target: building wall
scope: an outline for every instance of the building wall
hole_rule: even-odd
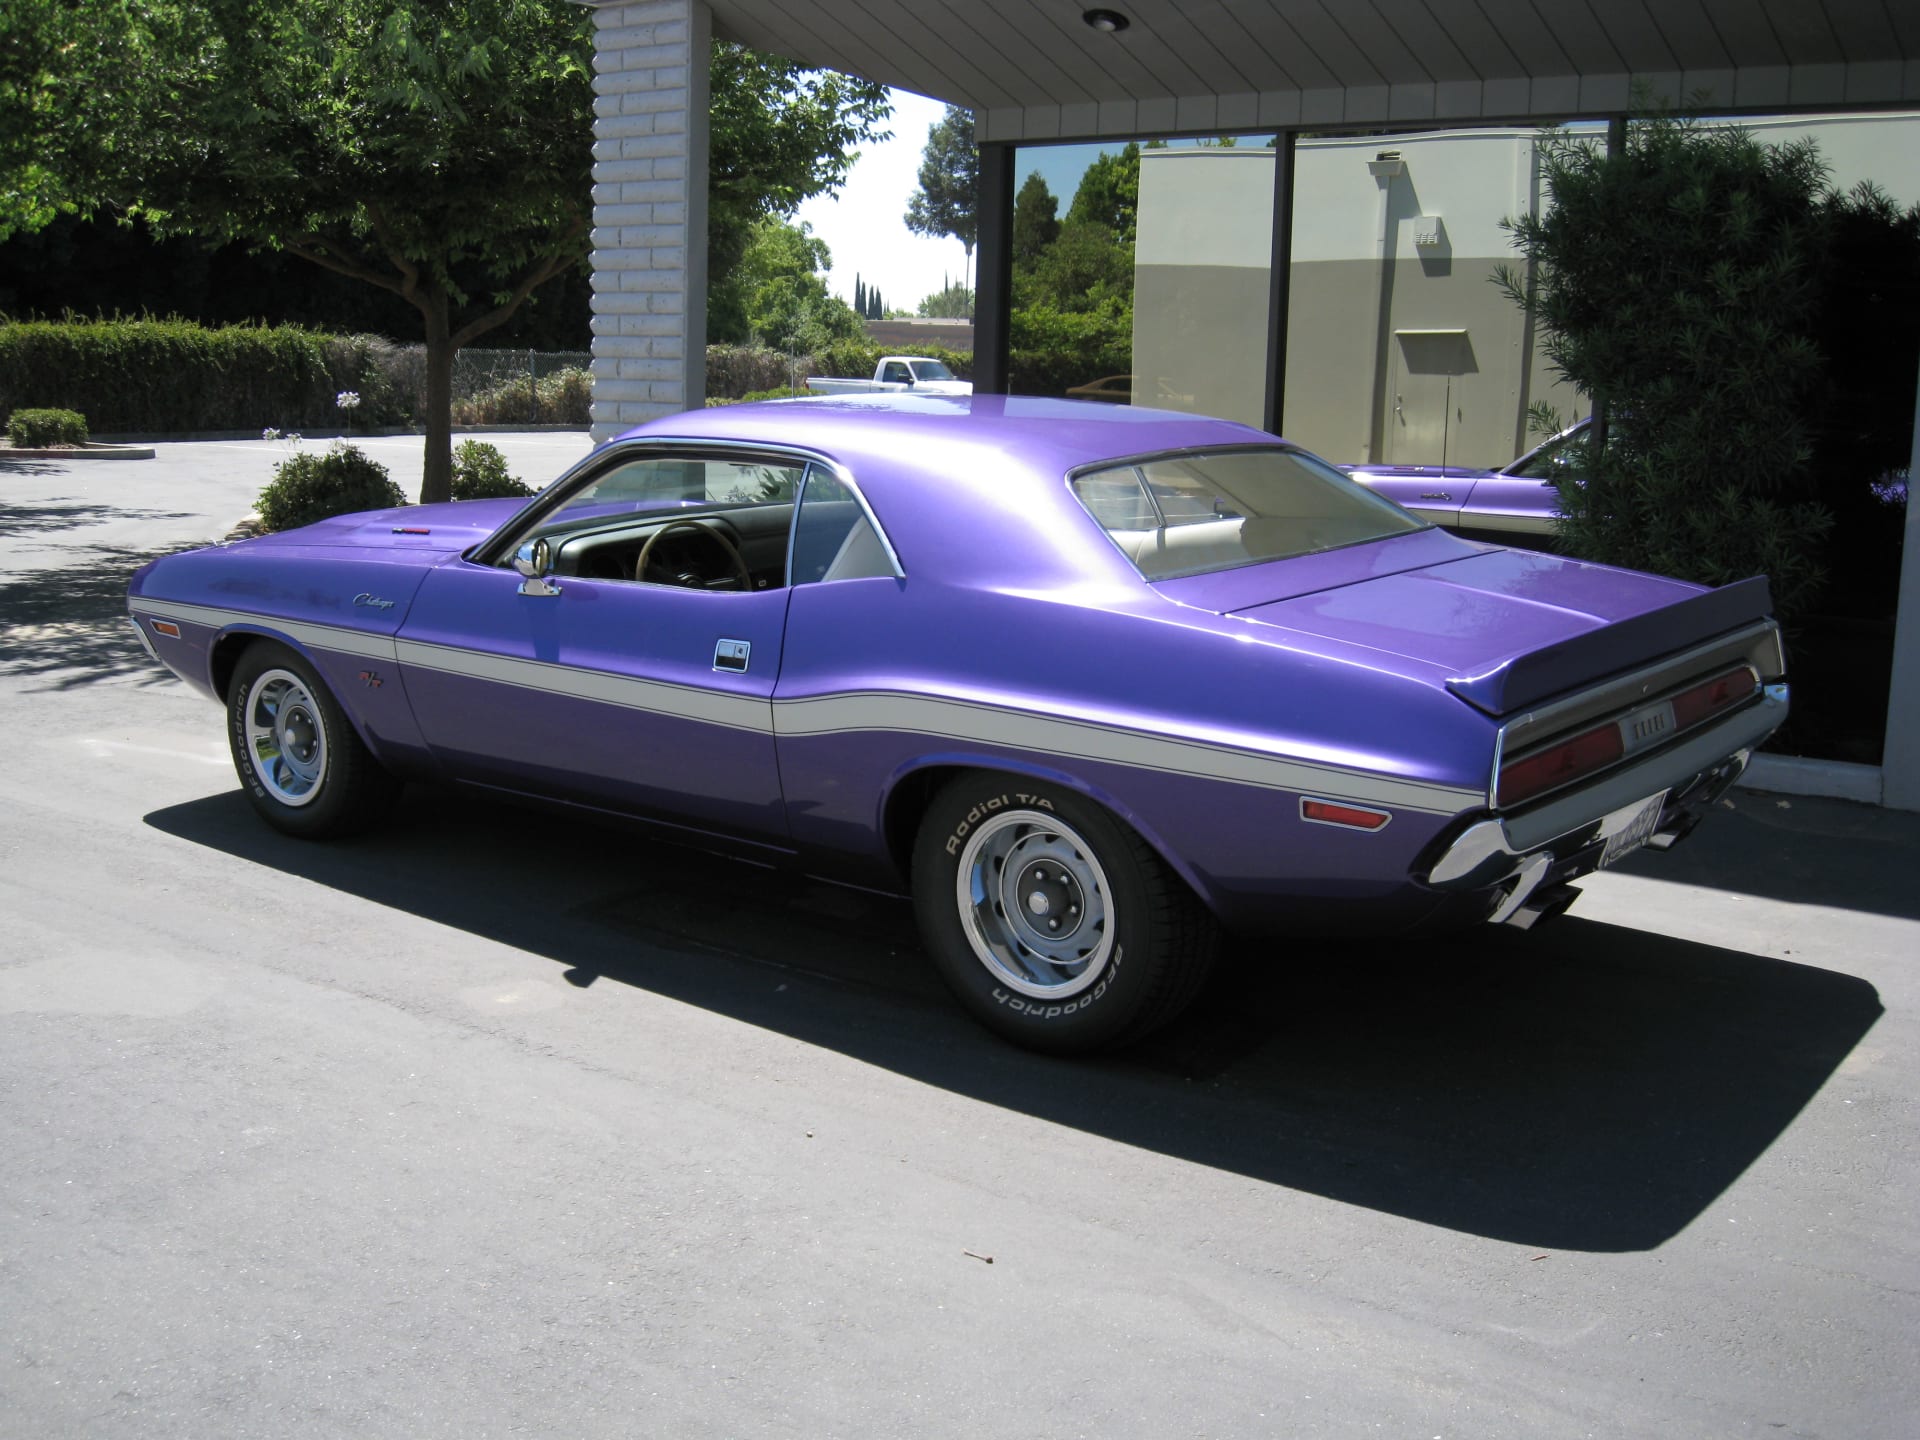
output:
[[[1257,148],[1150,149],[1142,153],[1135,258],[1133,354],[1134,403],[1223,416],[1258,426],[1263,424],[1266,392],[1266,319],[1270,289],[1274,152]]]

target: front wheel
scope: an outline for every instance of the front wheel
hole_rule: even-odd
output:
[[[387,814],[400,785],[375,759],[308,662],[285,647],[265,640],[252,643],[237,662],[228,686],[229,745],[242,786],[257,812],[275,828],[302,838],[332,838],[361,831]]]
[[[971,772],[948,784],[929,807],[916,840],[912,878],[915,906],[923,937],[947,985],[977,1018],[1015,1043],[1054,1053],[1076,1053],[1128,1044],[1173,1019],[1200,989],[1217,950],[1215,926],[1195,897],[1139,836],[1093,802],[1063,788],[988,772]]]

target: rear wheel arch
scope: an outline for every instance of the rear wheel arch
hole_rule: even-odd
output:
[[[910,878],[915,844],[927,812],[938,793],[959,776],[972,772],[1055,785],[1074,791],[1135,833],[1208,910],[1218,909],[1211,888],[1144,818],[1105,788],[1093,786],[1074,774],[1047,766],[1010,764],[1001,758],[954,756],[921,762],[892,780],[882,810],[882,832],[887,852],[902,877]]]

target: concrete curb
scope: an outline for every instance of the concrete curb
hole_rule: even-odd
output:
[[[1877,806],[1882,803],[1883,791],[1881,767],[1845,762],[1761,753],[1754,756],[1747,770],[1736,784],[1741,788],[1790,795],[1848,800]]]
[[[49,448],[26,448],[0,445],[0,459],[105,460],[155,459],[155,451],[149,446],[91,442],[83,447]]]

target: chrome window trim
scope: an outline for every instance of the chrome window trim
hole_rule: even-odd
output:
[[[805,447],[711,437],[660,435],[614,441],[591,452],[546,486],[534,500],[510,517],[504,525],[466,555],[472,563],[498,568],[504,557],[510,556],[523,532],[559,508],[588,475],[597,474],[610,466],[668,451],[706,458],[745,456],[761,462],[774,457],[803,467],[801,485],[793,503],[796,516],[808,475],[817,464],[850,490],[879,540],[897,579],[905,579],[905,570],[890,539],[853,475],[829,456]],[[790,523],[786,564],[790,577],[792,553],[792,527]],[[791,578],[784,579],[783,588],[791,588]]]
[[[823,470],[853,495],[865,519],[878,539],[886,556],[894,578],[905,579],[905,572],[891,541],[851,473],[836,463],[823,457],[810,455],[794,505],[794,516],[789,528],[786,561],[786,588],[793,588],[793,558],[799,515],[815,469]]]

